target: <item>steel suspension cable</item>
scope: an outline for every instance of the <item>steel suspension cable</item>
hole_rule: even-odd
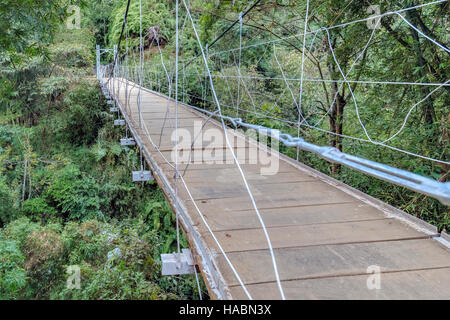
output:
[[[239,171],[241,176],[250,198],[253,207],[261,225],[266,238],[272,260],[276,280],[282,299],[285,300],[284,290],[283,290],[274,253],[269,235],[266,228],[265,224],[261,216],[255,201],[254,197],[250,188],[248,182],[231,145],[226,131],[226,127],[223,118],[221,118],[222,127],[224,132],[226,142],[229,149]],[[212,74],[211,73],[206,56],[197,31],[192,17],[188,6],[187,5],[185,0],[183,0],[184,5],[191,21],[192,27],[198,43],[208,75]],[[209,77],[209,81],[211,86],[211,91],[219,111],[219,115],[222,116],[220,104],[215,91],[213,82],[211,77]]]

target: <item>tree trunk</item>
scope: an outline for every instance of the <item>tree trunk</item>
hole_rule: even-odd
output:
[[[338,91],[338,83],[334,82],[331,86],[332,86],[331,95],[331,101],[335,100],[332,105],[331,110],[329,113],[329,117],[330,131],[333,132],[329,134],[330,146],[336,148],[340,151],[343,151],[342,139],[343,127],[343,122],[344,110],[346,103],[345,98]],[[331,171],[332,175],[333,174],[339,173],[341,169],[341,164],[333,164]],[[335,74],[334,66],[330,66],[331,74]],[[336,99],[333,98],[336,96]]]
[[[421,46],[420,39],[418,33],[414,28],[409,28],[413,39],[413,49],[415,53],[417,62],[417,66],[419,69],[419,75],[421,79],[421,82],[428,82],[425,68],[426,64]],[[433,102],[430,96],[422,105],[423,107],[422,111],[425,125],[432,126],[436,117]],[[406,11],[406,16],[409,21],[417,26],[417,11],[413,10]],[[427,96],[430,92],[430,88],[426,86],[421,86],[421,90],[423,97]]]

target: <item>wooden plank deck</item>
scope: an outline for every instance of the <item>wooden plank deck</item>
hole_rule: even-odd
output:
[[[238,143],[235,150],[268,231],[274,251],[283,288],[288,299],[450,299],[450,252],[444,241],[436,241],[439,235],[434,227],[386,204],[246,138],[241,134],[230,130],[227,134],[231,140]],[[175,129],[174,102],[165,97],[149,91],[142,91],[142,126],[140,130],[137,103],[137,89],[129,90],[130,104],[125,103],[125,80],[115,79],[116,98],[119,105],[159,184],[165,193],[174,210],[178,210],[183,228],[212,298],[227,299],[246,299],[247,297],[210,233],[212,231],[254,299],[280,299],[267,242],[237,167],[235,163],[210,163],[214,160],[231,155],[223,140],[194,147],[195,153],[177,165],[190,191],[178,180],[178,201],[174,196],[175,185],[172,152],[174,148],[171,137]],[[179,103],[178,116],[178,128],[195,135],[196,122],[204,125],[203,130],[221,129],[219,123]],[[381,289],[368,290],[368,266],[377,266],[381,269],[380,280]],[[280,161],[275,175],[261,175],[261,169],[270,157]],[[261,151],[262,163],[248,163],[255,156],[249,150]],[[182,141],[178,149],[189,154],[192,141]],[[204,225],[198,210],[203,214],[211,230]]]

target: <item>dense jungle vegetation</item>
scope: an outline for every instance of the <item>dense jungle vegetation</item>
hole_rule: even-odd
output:
[[[160,277],[160,253],[175,251],[175,217],[156,183],[134,184],[129,173],[139,167],[138,149],[120,146],[121,129],[113,126],[113,120],[95,78],[95,43],[108,48],[118,43],[127,1],[113,0],[2,0],[0,4],[0,175],[0,299],[196,299],[198,295],[194,276]],[[242,112],[238,115],[248,122],[266,125],[297,136],[297,126],[276,119],[281,118],[296,124],[299,112],[284,81],[279,79],[282,69],[287,77],[298,78],[302,56],[302,37],[306,0],[261,1],[243,21],[241,45],[246,46],[274,39],[281,40],[273,44],[249,47],[242,52],[240,73],[248,77],[240,81],[216,77],[214,83],[227,114],[235,116],[236,93],[239,86],[243,93],[239,96],[241,109],[258,110],[258,114]],[[450,76],[449,55],[392,15],[381,19],[371,44],[362,56],[358,56],[374,31],[364,23],[331,30],[308,37],[304,68],[305,77],[313,79],[341,79],[341,73],[333,59],[338,59],[343,72],[349,79],[435,83],[444,83]],[[449,161],[450,102],[448,86],[433,92],[434,87],[405,85],[369,84],[354,82],[351,86],[359,105],[359,116],[373,140],[384,141],[397,132],[412,106],[426,96],[431,96],[412,111],[403,130],[389,142],[391,146],[436,159]],[[340,136],[340,134],[365,139],[349,89],[341,83],[304,82],[301,110],[309,122],[332,134],[302,125],[300,133],[305,140],[320,145],[331,145],[345,152],[414,172],[441,181],[449,181],[450,166],[410,155],[377,145]],[[448,207],[431,198],[327,162],[310,153],[300,152],[301,161],[354,187],[437,226],[441,230],[450,228],[450,215]],[[157,26],[163,57],[172,76],[175,47],[175,1],[142,0],[145,37],[145,86],[169,94],[158,50],[149,34],[152,27]],[[180,60],[184,66],[180,84],[181,98],[187,103],[215,110],[201,58],[185,63],[200,53],[195,35],[184,10],[180,10],[182,29]],[[308,31],[364,18],[370,5],[379,5],[382,12],[422,4],[426,1],[372,1],[325,0],[310,2]],[[203,44],[210,43],[236,19],[249,5],[248,1],[207,1],[191,0],[190,5]],[[426,34],[448,47],[448,1],[408,12],[406,16]],[[128,18],[128,41],[122,43],[121,51],[130,50],[129,66],[137,64],[136,46],[139,41],[139,1],[132,1]],[[209,56],[213,74],[217,76],[236,76],[237,52]],[[238,24],[210,49],[210,54],[239,47],[240,32]],[[78,264],[82,269],[81,290],[66,289],[66,268]],[[81,8],[81,28],[67,29],[66,21],[73,12],[66,10],[71,4]],[[280,151],[296,158],[296,149],[281,147]],[[294,96],[299,96],[299,82],[290,85]],[[137,74],[130,71],[127,76],[137,80]],[[111,62],[111,57],[105,56],[103,63]]]
[[[1,23],[0,40],[1,55],[0,116],[0,299],[198,299],[197,287],[194,276],[160,277],[160,254],[175,251],[175,223],[173,213],[156,183],[135,184],[130,180],[130,172],[139,167],[137,149],[120,146],[121,130],[112,125],[113,118],[94,76],[95,42],[102,42],[108,32],[111,1],[95,1],[91,3],[71,2],[81,7],[82,18],[81,29],[66,29],[65,24],[69,2],[63,1],[1,1],[0,6]],[[81,290],[71,290],[66,287],[67,266],[78,265],[81,270]],[[186,241],[182,238],[182,246],[187,247]]]

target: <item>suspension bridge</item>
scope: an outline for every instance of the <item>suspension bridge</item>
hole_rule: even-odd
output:
[[[127,23],[126,14],[119,43],[114,49],[97,49],[97,76],[113,113],[118,114],[114,124],[126,127],[122,145],[138,145],[141,157],[141,170],[133,173],[133,181],[157,180],[176,216],[178,237],[180,225],[189,243],[190,251],[181,250],[178,238],[178,252],[162,261],[163,266],[180,273],[200,272],[208,289],[209,296],[214,299],[450,299],[450,237],[444,232],[439,233],[436,227],[355,189],[279,152],[276,143],[315,153],[324,159],[433,197],[448,205],[450,201],[450,185],[409,172],[341,152],[334,148],[318,146],[274,129],[246,122],[239,117],[231,117],[224,114],[208,62],[208,52],[198,36],[188,5],[176,3],[176,39],[175,70],[169,71],[161,53],[161,65],[167,78],[168,95],[147,88],[143,82],[145,59],[142,27],[139,46],[134,56],[135,65],[128,64],[128,54],[134,50],[126,44],[125,55],[119,56],[120,41],[127,41]],[[191,23],[201,54],[197,58],[203,61],[212,101],[218,108],[214,111],[187,104],[178,98],[186,93],[178,89],[179,12],[182,8],[185,13],[184,25]],[[113,53],[114,63],[102,66],[100,62],[102,53]],[[162,53],[156,32],[151,43]],[[246,13],[239,15],[237,25],[241,25]],[[448,81],[435,86],[441,88],[448,85]],[[270,147],[262,137],[269,137]],[[260,138],[249,135],[250,130]],[[247,128],[245,133],[236,127]]]

